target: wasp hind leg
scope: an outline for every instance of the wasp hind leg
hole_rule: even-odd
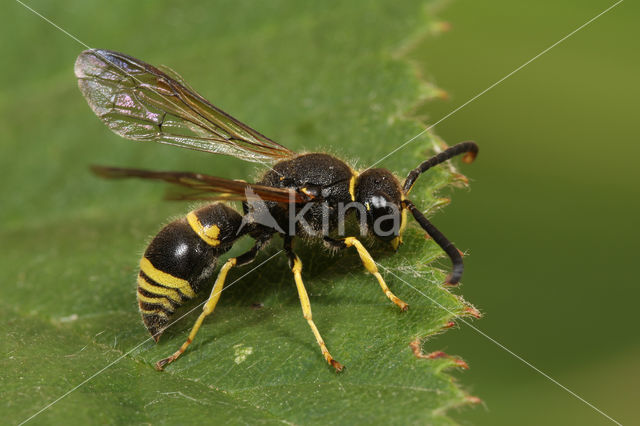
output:
[[[312,318],[312,313],[309,298],[301,276],[302,267],[302,263],[298,256],[291,250],[291,241],[288,237],[285,241],[285,249],[289,257],[290,268],[293,273],[301,304],[304,317],[307,321],[312,330],[323,355],[328,364],[329,364],[335,368],[336,372],[339,372],[343,370],[344,366],[332,357],[327,348],[325,343],[316,326]]]
[[[331,246],[339,249],[343,249],[349,247],[355,247],[365,268],[377,279],[381,288],[387,297],[403,311],[408,309],[409,305],[400,299],[392,293],[383,278],[379,272],[375,262],[370,254],[358,239],[354,237],[348,237],[342,240],[336,240],[325,236],[325,242]]]
[[[249,263],[254,260],[262,245],[260,241],[249,251],[237,257],[228,259],[226,263],[221,267],[210,295],[203,308],[203,311],[196,321],[187,339],[177,351],[169,357],[161,360],[156,363],[155,368],[160,371],[168,364],[174,361],[183,354],[194,339],[205,318],[213,312],[220,298],[228,272],[233,266],[240,266]]]

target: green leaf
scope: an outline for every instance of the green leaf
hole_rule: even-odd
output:
[[[0,105],[2,136],[2,235],[1,364],[0,406],[7,422],[21,422],[81,383],[78,388],[33,419],[40,423],[205,423],[452,423],[446,410],[473,402],[447,371],[465,364],[456,357],[421,354],[431,346],[424,338],[444,331],[456,318],[476,311],[441,285],[449,267],[439,248],[412,224],[398,253],[377,246],[372,251],[375,259],[394,274],[382,272],[393,292],[412,306],[404,314],[386,299],[374,278],[366,273],[355,251],[333,256],[314,244],[297,246],[315,321],[333,355],[348,368],[339,376],[325,363],[302,314],[291,274],[282,253],[252,272],[248,271],[279,251],[279,238],[250,266],[232,270],[216,312],[208,318],[189,350],[161,374],[152,365],[179,348],[195,320],[197,309],[168,330],[157,345],[150,341],[138,315],[135,299],[135,278],[139,257],[151,236],[173,217],[184,215],[192,206],[161,202],[162,187],[137,181],[117,183],[97,180],[87,172],[90,163],[151,168],[200,171],[233,179],[259,176],[253,165],[237,160],[124,141],[111,134],[91,113],[76,87],[71,67],[80,48],[30,12],[16,7],[2,35],[25,33],[24,48],[43,37],[56,37],[45,53],[27,56],[18,47],[6,52],[18,65],[0,71],[13,84],[3,87]],[[111,44],[97,47],[123,50],[148,62],[168,64],[212,102],[282,144],[297,151],[327,150],[364,169],[425,128],[409,116],[414,106],[439,95],[440,89],[418,78],[417,70],[401,56],[439,25],[432,11],[438,1],[378,2],[366,5],[347,2],[307,4],[285,0],[265,3],[239,2],[189,4],[189,9],[177,9],[173,2],[154,2],[153,7],[121,1],[110,3],[99,24],[71,18],[95,15],[95,3],[44,5],[39,11],[55,20],[74,10],[67,22],[79,36],[90,34]],[[411,196],[429,214],[448,202],[437,192],[461,181],[452,166],[440,166],[419,179]],[[381,164],[402,176],[443,145],[436,136],[428,132]],[[148,36],[148,41],[132,40],[129,29]],[[247,248],[251,241],[241,241],[232,254]],[[423,295],[406,285],[393,274],[414,285]]]

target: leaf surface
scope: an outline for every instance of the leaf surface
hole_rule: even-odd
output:
[[[472,401],[446,370],[463,365],[456,357],[420,358],[409,343],[440,332],[459,316],[470,314],[470,305],[441,286],[449,266],[440,249],[412,224],[398,253],[378,247],[371,251],[378,262],[429,296],[421,295],[391,274],[382,272],[394,293],[411,305],[405,314],[387,300],[373,277],[366,273],[355,251],[333,256],[314,245],[298,244],[296,249],[304,264],[303,275],[311,300],[314,319],[333,355],[348,368],[338,376],[327,366],[302,315],[293,280],[282,253],[251,273],[247,272],[280,250],[279,239],[251,265],[231,272],[220,302],[185,355],[161,374],[152,369],[154,362],[171,354],[184,340],[198,312],[191,313],[167,331],[157,346],[147,336],[134,301],[138,258],[149,240],[170,219],[184,215],[192,206],[161,202],[162,187],[141,182],[100,182],[88,173],[88,164],[199,171],[235,179],[250,179],[261,173],[251,165],[237,160],[124,141],[111,134],[91,113],[74,84],[73,60],[82,49],[62,35],[51,42],[58,55],[34,55],[34,67],[19,73],[14,67],[29,62],[22,51],[7,50],[15,65],[0,72],[16,84],[4,85],[0,101],[2,137],[3,207],[0,211],[3,277],[0,322],[2,351],[0,409],[12,424],[24,420],[85,381],[91,379],[33,419],[33,423],[266,423],[452,423],[446,410]],[[415,69],[401,57],[404,50],[437,27],[432,2],[417,1],[356,3],[250,2],[190,3],[189,9],[180,9],[172,2],[155,2],[152,11],[142,3],[111,2],[98,23],[79,20],[73,31],[113,43],[103,47],[125,51],[150,63],[170,65],[211,102],[289,148],[300,152],[327,150],[362,170],[425,128],[409,116],[413,106],[439,95],[439,88],[419,79]],[[411,197],[430,216],[446,202],[437,192],[461,180],[450,165],[431,170],[417,182]],[[381,164],[402,176],[442,146],[437,137],[428,132]],[[60,34],[18,8],[2,33],[26,33],[23,43]],[[108,6],[85,2],[72,7],[64,2],[39,10],[52,18],[74,9],[72,17],[91,16]],[[131,39],[124,29],[133,28],[149,40]],[[233,254],[247,248],[250,241],[241,241]]]

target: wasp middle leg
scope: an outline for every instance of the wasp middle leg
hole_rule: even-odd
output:
[[[285,242],[284,247],[289,257],[290,267],[293,273],[301,304],[304,318],[306,319],[313,332],[319,346],[324,357],[329,364],[335,368],[336,372],[339,372],[343,370],[344,366],[332,357],[312,318],[312,313],[309,298],[301,276],[302,267],[302,263],[300,259],[292,250],[292,239],[289,237],[285,237]]]

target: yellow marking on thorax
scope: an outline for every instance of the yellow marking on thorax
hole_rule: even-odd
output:
[[[358,174],[356,171],[352,171],[352,176],[349,183],[349,192],[351,196],[351,200],[355,202],[356,199],[355,194],[355,188],[356,180],[358,176]]]
[[[306,195],[311,199],[314,199],[315,197],[309,190],[308,188],[304,187],[299,190],[302,192]]]
[[[179,290],[181,293],[190,298],[195,297],[195,293],[191,287],[188,281],[174,276],[165,272],[156,269],[146,257],[143,257],[140,262],[140,267],[143,272],[153,280],[164,286]]]
[[[138,301],[141,302],[157,305],[161,305],[168,310],[173,311],[173,307],[172,305],[167,298],[163,297],[156,298],[150,297],[148,297],[142,294],[138,291],[137,296]]]
[[[187,220],[189,224],[193,230],[203,240],[208,244],[212,246],[216,246],[220,244],[220,242],[218,239],[220,233],[220,229],[217,225],[213,225],[205,228],[200,221],[193,211],[187,214]]]

